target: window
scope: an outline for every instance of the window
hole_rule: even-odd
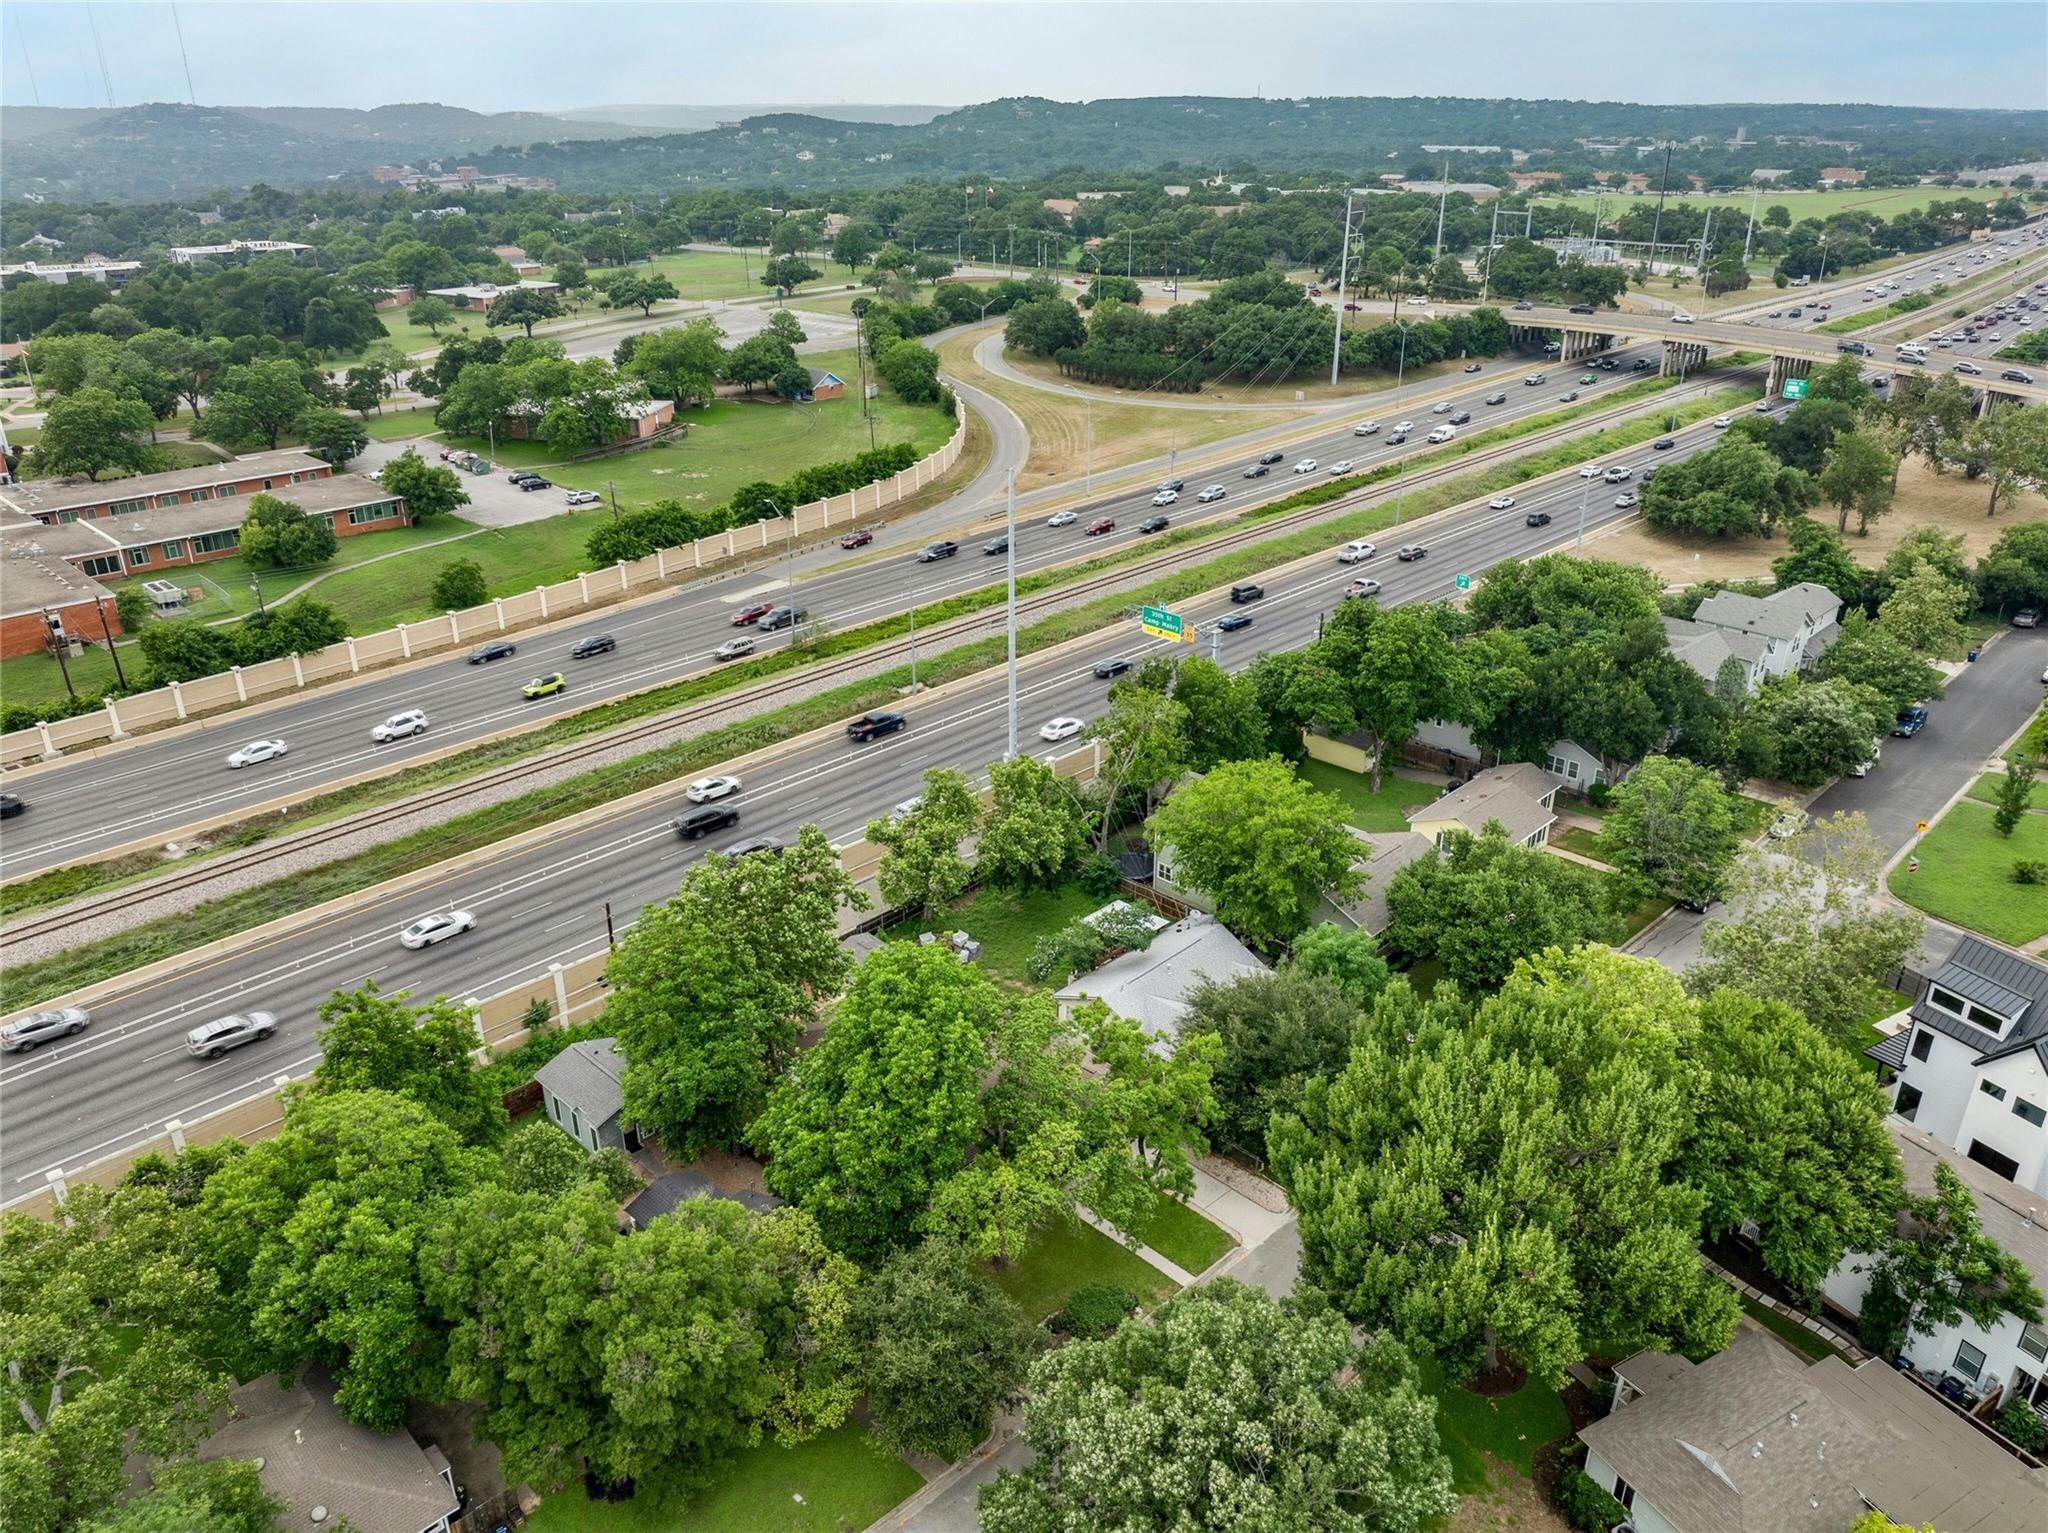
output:
[[[1984,1352],[1966,1341],[1960,1341],[1953,1366],[1955,1371],[1973,1381],[1980,1379],[1986,1356]]]
[[[2023,1328],[2019,1341],[2020,1350],[2037,1360],[2048,1361],[2048,1330],[2037,1324],[2028,1323]]]
[[[81,518],[77,511],[62,511],[57,514],[56,520],[57,524],[70,524],[75,523]]]
[[[184,548],[182,540],[169,540],[160,545],[161,557],[168,561],[174,561],[184,558]]]
[[[1901,1082],[1894,1104],[1894,1111],[1909,1122],[1913,1120],[1923,1096],[1922,1090],[1912,1084]]]
[[[570,1116],[571,1135],[581,1143],[580,1117],[579,1110],[572,1105]]]
[[[214,493],[219,498],[232,498],[240,493],[238,486],[231,483],[217,487]]]
[[[192,550],[195,555],[237,547],[239,540],[239,528],[201,535],[192,539]]]
[[[145,501],[140,498],[110,503],[107,509],[110,516],[118,516],[137,513],[145,509]]]
[[[121,557],[115,553],[87,558],[79,566],[82,571],[89,576],[107,576],[120,574],[122,567]]]
[[[203,487],[191,491],[189,497],[191,503],[198,504],[213,497],[214,491],[209,488]]]
[[[262,482],[262,488],[265,492],[271,490],[273,486],[273,481],[269,478],[265,478]]]
[[[1633,1487],[1617,1473],[1613,1492],[1614,1498],[1626,1508],[1632,1508],[1635,1494]]]
[[[130,547],[124,551],[127,562],[131,567],[139,567],[149,564],[151,557],[149,549],[145,546]]]
[[[1548,758],[1548,770],[1552,775],[1563,776],[1566,770],[1565,763],[1562,758],[1553,755]]]
[[[2009,1181],[2017,1181],[2018,1161],[1978,1141],[1973,1140],[1966,1153],[1969,1158],[1995,1172]]]
[[[1940,987],[1929,985],[1928,1000],[1936,1009],[1996,1034],[2004,1029],[2007,1019]]]
[[[1933,1033],[1929,1030],[1923,1029],[1917,1031],[1911,1043],[1909,1052],[1913,1059],[1924,1062],[1930,1057]]]
[[[370,506],[352,508],[348,513],[348,521],[350,525],[361,525],[384,520],[396,515],[396,502],[386,501]]]
[[[1988,1079],[1982,1079],[1979,1084],[1979,1090],[1995,1100],[2002,1101],[2006,1098],[2007,1092],[2005,1088]]]
[[[2011,1110],[2014,1115],[2037,1127],[2043,1126],[2048,1120],[2048,1114],[2043,1108],[2024,1099],[2014,1098]]]

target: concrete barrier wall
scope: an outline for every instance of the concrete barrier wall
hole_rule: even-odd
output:
[[[28,763],[107,742],[386,665],[451,652],[503,632],[556,619],[646,593],[700,571],[855,523],[922,490],[957,462],[965,444],[964,415],[946,445],[895,476],[846,494],[796,507],[791,526],[779,520],[761,522],[451,614],[352,638],[311,654],[274,660],[127,697],[87,714],[0,736],[0,767]]]

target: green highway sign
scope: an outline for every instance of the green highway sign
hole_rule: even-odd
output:
[[[1178,642],[1194,642],[1195,633],[1186,626],[1179,615],[1162,608],[1143,606],[1141,610],[1141,628],[1148,634]]]
[[[1472,577],[1468,574],[1459,573],[1453,578],[1456,590],[1465,591],[1471,589]]]
[[[1804,398],[1807,388],[1807,380],[1802,378],[1794,378],[1785,380],[1781,388],[1781,397],[1787,400],[1799,400]]]

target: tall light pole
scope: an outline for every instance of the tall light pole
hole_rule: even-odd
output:
[[[1439,207],[1433,260],[1440,260],[1442,255],[1443,233],[1448,187],[1448,155],[1444,161],[1444,168],[1440,182]]]
[[[1335,387],[1338,381],[1344,308],[1344,295],[1348,269],[1348,253],[1353,200],[1353,193],[1348,190],[1344,218],[1343,232],[1340,244],[1340,268],[1334,312],[1335,318],[1330,379],[1331,386]]]
[[[1756,209],[1761,190],[1761,183],[1757,183],[1753,185],[1752,202],[1745,235],[1744,262],[1746,268],[1751,256]]]
[[[1582,553],[1590,493],[1591,479],[1583,479],[1582,484],[1577,533],[1574,551],[1576,555]]]
[[[1491,260],[1498,243],[1499,203],[1495,198],[1492,214],[1492,225],[1483,265],[1481,304],[1485,304],[1490,288],[1490,274]]]
[[[1018,750],[1018,680],[1017,657],[1016,582],[1017,533],[1016,522],[1015,469],[1011,468],[1007,475],[1006,508],[1006,630],[1007,652],[1007,747],[1005,760],[1015,758]]]

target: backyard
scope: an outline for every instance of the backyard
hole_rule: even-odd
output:
[[[1036,940],[1099,908],[1105,901],[1090,895],[1073,883],[1054,889],[1005,890],[986,886],[977,887],[931,921],[905,921],[887,929],[884,934],[889,940],[914,940],[922,932],[948,933],[962,929],[983,945],[981,967],[996,978],[1022,985],[1029,982],[1026,966]]]
[[[2015,862],[2030,859],[2048,865],[2048,814],[2027,812],[2010,838],[1997,834],[1992,807],[1967,796],[1949,809],[1916,847],[1918,871],[1910,871],[1911,861],[1901,861],[1889,874],[1888,886],[1894,895],[1928,914],[2017,948],[2048,935],[2048,884],[2022,885],[2013,876]]]
[[[1371,832],[1396,832],[1408,828],[1404,810],[1429,803],[1441,795],[1439,784],[1396,775],[1391,771],[1383,774],[1379,793],[1371,791],[1370,777],[1327,762],[1308,759],[1297,764],[1297,772],[1317,790],[1335,794],[1343,801],[1346,819],[1360,830]]]
[[[1073,1292],[1090,1284],[1116,1284],[1134,1293],[1148,1309],[1176,1290],[1171,1279],[1119,1243],[1078,1219],[1056,1221],[1036,1231],[1022,1256],[1008,1265],[988,1265],[987,1272],[1030,1321],[1041,1321],[1062,1309]]]

